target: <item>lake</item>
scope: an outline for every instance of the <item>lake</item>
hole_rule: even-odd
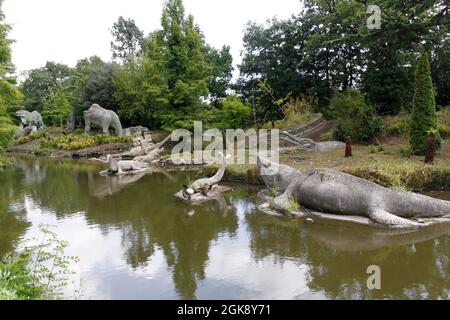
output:
[[[156,172],[152,174],[120,177],[103,177],[98,174],[104,167],[87,163],[33,158],[16,158],[13,167],[0,173],[0,256],[14,249],[21,240],[39,237],[39,224],[49,225],[61,239],[70,242],[66,254],[80,257],[80,262],[73,264],[72,269],[76,272],[65,292],[67,299],[74,298],[74,290],[81,289],[83,299],[385,299],[450,299],[450,225],[440,225],[412,232],[389,231],[340,222],[318,221],[310,225],[299,219],[270,216],[257,210],[259,188],[228,184],[234,189],[219,199],[197,206],[191,206],[173,196],[185,184],[200,176],[198,172]],[[381,290],[369,290],[366,285],[368,277],[367,270],[372,264],[381,268]],[[449,193],[431,193],[435,197],[450,199]]]

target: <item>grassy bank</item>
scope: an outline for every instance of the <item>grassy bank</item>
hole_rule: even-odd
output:
[[[295,167],[302,171],[310,170],[318,168],[331,168],[357,176],[374,182],[386,187],[403,190],[414,190],[418,191],[431,190],[450,190],[450,141],[446,142],[441,150],[437,155],[434,165],[425,165],[423,157],[404,155],[405,144],[400,141],[394,141],[381,147],[369,146],[353,146],[353,158],[344,158],[344,150],[338,150],[322,153],[317,153],[302,151],[294,151],[280,156],[280,162]],[[256,166],[248,165],[241,166],[237,165],[228,165],[223,181],[236,182],[251,184],[263,184],[257,172]],[[208,175],[214,174],[218,167],[210,166],[205,169]]]

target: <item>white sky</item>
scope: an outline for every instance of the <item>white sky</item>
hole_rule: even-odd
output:
[[[54,61],[74,66],[78,59],[95,55],[99,56],[106,61],[111,60],[110,42],[112,38],[110,34],[110,29],[119,16],[130,17],[134,19],[139,27],[144,30],[146,34],[160,27],[160,22],[163,0],[3,0],[2,8],[6,16],[6,21],[14,27],[9,37],[17,41],[13,46],[13,61],[16,66],[18,73],[27,70],[43,66],[46,61]],[[249,20],[263,22],[275,16],[281,20],[299,12],[301,8],[300,0],[184,0],[186,13],[192,13],[205,35],[207,42],[217,48],[225,44],[231,46],[235,65],[240,62],[240,56],[244,26]]]

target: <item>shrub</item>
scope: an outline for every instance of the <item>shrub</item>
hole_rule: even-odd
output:
[[[46,100],[43,106],[43,117],[46,123],[53,124],[51,125],[57,126],[64,127],[66,121],[69,115],[72,111],[72,108],[69,102],[64,93],[60,90],[58,90]]]
[[[443,109],[437,113],[438,123],[438,130],[440,134],[443,139],[450,139],[450,107],[448,107]]]
[[[217,111],[214,126],[219,129],[233,129],[244,128],[248,127],[251,122],[251,118],[252,110],[251,106],[241,101],[241,99],[234,95],[232,95],[227,97],[227,98],[220,102],[221,109]]]
[[[433,85],[432,82],[428,55],[424,52],[421,57],[417,66],[415,78],[415,90],[413,102],[413,108],[409,132],[409,142],[414,153],[422,155],[425,154],[427,147],[427,132],[431,129],[437,129],[436,107],[435,102]],[[439,135],[437,135],[437,150],[441,144],[441,139]]]
[[[291,97],[284,105],[282,109],[284,115],[284,119],[275,122],[275,127],[280,129],[292,127],[308,123],[310,121],[311,121],[314,115],[314,111],[318,103],[316,98],[312,97],[300,97],[295,98],[295,99]]]
[[[56,234],[40,225],[40,231],[44,236],[42,242],[30,246],[15,254],[11,253],[6,255],[0,263],[0,300],[26,300],[49,299],[57,299],[63,297],[61,290],[67,284],[68,276],[73,273],[70,269],[70,262],[78,262],[78,257],[73,257],[65,256],[64,252],[68,244],[64,241],[59,240]],[[26,246],[27,242],[21,245]]]
[[[364,142],[372,140],[383,133],[384,129],[384,124],[380,118],[376,117],[373,108],[366,104],[364,96],[359,90],[351,89],[346,92],[334,94],[330,103],[330,107],[337,121],[333,133],[333,138],[344,142],[347,136],[351,136],[354,142]]]
[[[385,150],[384,146],[380,144],[381,145],[373,145],[369,146],[369,153],[375,154],[373,153],[380,153],[385,151]]]
[[[63,150],[68,151],[77,150],[100,145],[106,144],[123,143],[127,143],[132,142],[132,137],[128,136],[116,137],[118,136],[90,135],[81,135],[69,134],[50,138],[47,140],[41,141],[41,147],[43,148]]]

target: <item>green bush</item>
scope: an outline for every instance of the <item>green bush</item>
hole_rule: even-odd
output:
[[[415,78],[415,90],[413,102],[413,108],[409,131],[409,142],[411,147],[415,154],[425,155],[427,147],[427,132],[431,129],[437,129],[436,105],[435,103],[433,83],[432,82],[428,55],[424,52],[421,57],[417,66]],[[438,133],[436,141],[436,149],[439,149],[442,141]]]
[[[251,122],[251,118],[252,110],[250,105],[243,103],[239,97],[232,95],[220,102],[221,109],[216,112],[216,117],[214,125],[216,128],[224,130],[225,129],[233,129],[244,128],[248,127]]]
[[[41,146],[42,148],[63,150],[68,151],[78,150],[90,147],[106,144],[123,143],[127,143],[132,142],[132,136],[125,136],[119,137],[115,136],[93,135],[80,135],[70,134],[50,138],[41,142]]]
[[[68,244],[64,241],[58,239],[55,233],[40,226],[40,232],[44,234],[43,240],[35,245],[27,246],[21,252],[7,254],[0,262],[0,300],[27,300],[50,299],[58,299],[63,297],[61,290],[67,283],[68,276],[73,273],[70,269],[70,262],[79,262],[77,257],[64,256],[64,252]]]
[[[333,130],[333,136],[335,140],[345,141],[347,136],[351,136],[354,142],[365,142],[370,141],[384,133],[384,123],[380,118],[376,117],[373,108],[366,104],[364,96],[359,90],[351,89],[341,93],[335,93],[331,99],[330,106],[335,118],[337,119],[335,127]]]
[[[42,114],[46,124],[47,123],[56,126],[64,127],[67,119],[69,115],[73,110],[66,96],[62,90],[58,90],[48,98],[45,102],[43,106],[43,112]]]

